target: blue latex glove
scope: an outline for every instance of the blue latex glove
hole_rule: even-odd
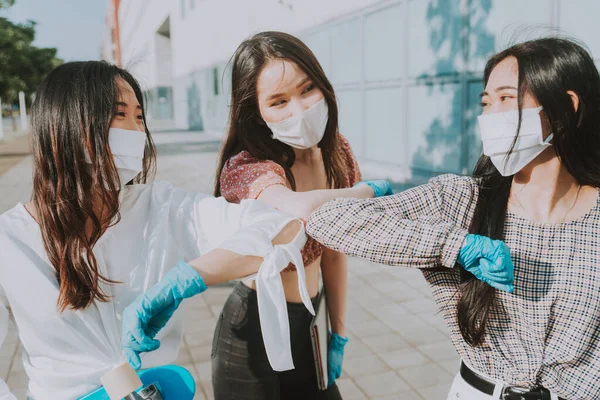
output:
[[[369,186],[373,189],[375,197],[380,197],[389,195],[393,195],[393,191],[390,183],[386,180],[373,180],[371,181],[362,181],[353,186],[356,186],[361,184],[365,184]]]
[[[503,241],[497,240],[493,240],[484,236],[470,234],[466,236],[465,242],[458,256],[457,262],[463,266],[465,270],[471,273],[478,279],[498,289],[511,293],[514,291],[514,268],[510,254],[510,249]]]
[[[127,360],[134,369],[138,369],[142,366],[139,353],[153,351],[160,347],[160,342],[154,339],[156,335],[167,323],[183,299],[199,294],[206,290],[206,286],[201,276],[187,263],[179,261],[175,267],[165,274],[161,281],[135,299],[133,303],[126,307],[123,313],[122,332],[122,348]]]
[[[329,337],[328,350],[328,387],[332,385],[336,379],[337,379],[341,376],[344,353],[344,348],[347,343],[350,339],[342,337],[336,333],[330,333]]]

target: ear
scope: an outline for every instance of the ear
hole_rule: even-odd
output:
[[[579,107],[579,98],[577,94],[573,91],[567,91],[567,93],[571,98],[575,112],[577,112]]]

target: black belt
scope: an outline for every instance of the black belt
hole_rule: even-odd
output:
[[[513,386],[504,386],[501,397],[502,400],[551,400],[551,393],[546,389],[542,387],[537,387],[532,389]],[[472,370],[463,363],[461,363],[460,374],[464,381],[481,392],[489,395],[493,395],[496,384]],[[564,400],[566,399],[559,398],[559,400]]]

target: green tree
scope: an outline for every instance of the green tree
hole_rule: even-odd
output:
[[[56,58],[56,48],[39,48],[31,44],[35,38],[35,22],[31,21],[22,24],[14,23],[0,16],[0,96],[5,104],[16,103],[19,91],[25,92],[28,98],[34,92],[45,75],[54,68],[63,62]],[[0,0],[0,9],[13,4],[14,0]]]
[[[0,9],[5,8],[7,8],[13,5],[14,4],[14,0],[0,0]]]

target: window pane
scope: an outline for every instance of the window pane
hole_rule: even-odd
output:
[[[364,157],[364,152],[362,130],[362,101],[361,92],[357,90],[352,91],[341,91],[337,92],[339,115],[339,125],[341,134],[345,136],[349,140],[354,152],[357,157]]]
[[[551,2],[546,0],[499,0],[494,1],[470,1],[470,19],[469,51],[470,57],[469,68],[473,71],[483,71],[486,60],[489,56],[513,43],[535,38],[541,36],[547,35],[552,32],[539,27],[550,24]]]
[[[387,88],[383,89],[373,89],[366,91],[365,102],[366,100],[366,133],[365,131],[367,145],[365,154],[367,158],[371,160],[396,164],[401,165],[407,165],[405,157],[406,140],[403,132],[402,113],[403,97],[401,88]]]
[[[459,84],[451,84],[441,85],[422,85],[409,88],[409,98],[408,112],[409,118],[408,139],[413,168],[420,170],[438,172],[450,172],[459,173],[461,169],[461,133],[462,117],[461,92]]]
[[[396,5],[376,12],[365,17],[365,56],[366,78],[370,81],[401,78],[404,71],[404,67],[403,30],[402,9],[401,5]]]
[[[332,74],[331,78],[333,83],[349,83],[361,81],[362,64],[361,49],[361,34],[360,19],[357,18],[345,23],[333,27],[331,31],[332,51]]]
[[[311,34],[304,39],[303,40],[305,43],[312,51],[316,56],[323,69],[328,77],[331,73],[331,47],[329,31],[322,31]]]
[[[411,0],[409,4],[409,16],[408,21],[410,38],[408,46],[409,75],[413,77],[428,75],[435,75],[451,73],[460,69],[462,64],[461,37],[460,39],[461,20],[459,1],[420,1]]]
[[[600,3],[596,0],[577,0],[577,7],[572,3],[563,0],[560,4],[560,24],[562,29],[570,36],[574,36],[584,42],[590,49],[595,59],[600,59],[600,36],[598,33],[597,19],[600,14]]]

